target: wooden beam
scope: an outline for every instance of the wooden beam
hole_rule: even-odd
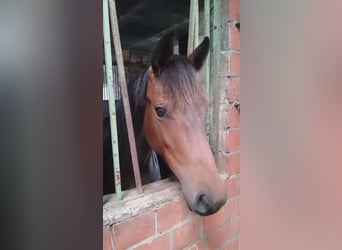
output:
[[[213,0],[213,5],[212,38],[212,52],[210,70],[211,89],[212,107],[212,113],[210,131],[210,144],[212,148],[215,160],[218,162],[218,147],[219,137],[218,133],[219,125],[219,107],[220,93],[221,71],[220,59],[221,57],[221,0]]]

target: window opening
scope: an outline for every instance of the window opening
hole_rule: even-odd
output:
[[[210,1],[204,1],[199,4],[198,0],[191,0],[189,16],[189,32],[187,46],[189,48],[188,53],[199,44],[199,34],[201,31],[202,37],[206,36],[211,37],[210,41],[212,48],[206,60],[203,71],[205,71],[205,88],[208,97],[212,100],[218,100],[219,93],[220,71],[220,34],[218,28],[220,24],[220,9],[218,6],[221,1],[212,1],[212,10],[210,10]],[[206,129],[211,148],[212,148],[216,162],[217,162],[218,126],[218,117],[219,107],[217,101],[212,101],[209,107],[206,123]],[[118,78],[118,70],[117,66],[112,66],[113,74],[114,98],[117,102],[120,98],[120,86]],[[150,158],[148,158],[152,167],[156,165],[155,162],[159,162],[159,164],[166,164],[164,160],[153,151],[152,150]],[[108,102],[109,98],[107,79],[108,78],[105,73],[105,65],[104,67],[104,75],[103,94],[103,100]],[[116,7],[113,0],[109,0],[110,10]],[[116,16],[110,15],[112,24],[117,23]],[[175,51],[179,51],[183,50],[179,47],[180,41],[179,39],[175,47]],[[127,79],[129,68],[125,65],[125,74]],[[159,175],[170,176],[171,172],[161,173]],[[199,21],[200,17],[203,18],[201,25]],[[201,15],[199,12],[200,6],[202,10]],[[210,79],[213,84],[210,86]],[[210,30],[210,26],[213,26],[212,30]],[[104,108],[104,113],[106,112],[106,108]],[[104,0],[105,3],[108,0]],[[109,108],[107,110],[109,114]]]

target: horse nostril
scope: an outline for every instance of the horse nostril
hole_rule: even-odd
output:
[[[195,202],[195,210],[198,214],[202,215],[206,215],[212,213],[211,211],[212,211],[213,204],[209,198],[206,194],[199,194]]]
[[[211,196],[204,193],[200,193],[195,201],[193,210],[200,215],[204,216],[206,215],[210,215],[215,213],[225,204],[226,200],[226,196],[221,200],[219,200],[215,202],[212,200]]]

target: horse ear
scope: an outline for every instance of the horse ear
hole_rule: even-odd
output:
[[[235,26],[240,32],[240,22],[239,22],[235,24]]]
[[[171,58],[173,54],[173,32],[171,32],[166,35],[162,37],[159,41],[152,54],[152,58],[151,63],[153,71],[156,75],[159,75],[160,71],[164,68]]]
[[[189,60],[197,71],[199,71],[202,67],[207,56],[209,51],[209,38],[207,37],[205,37],[201,44],[188,56],[188,60]]]

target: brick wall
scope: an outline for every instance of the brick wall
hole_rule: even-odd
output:
[[[239,223],[239,188],[236,181],[227,180],[226,184],[228,196],[228,202],[215,214],[210,216],[202,217],[188,210],[185,202],[183,199],[165,204],[157,208],[120,223],[103,227],[103,234],[104,250],[119,249],[181,249],[238,249]]]
[[[239,224],[240,216],[238,204],[239,199],[240,175],[240,32],[236,26],[240,21],[240,0],[227,0],[222,2],[222,39],[221,44],[222,60],[221,69],[222,75],[220,103],[219,148],[219,162],[220,168],[224,170],[228,175],[226,183],[228,198],[228,204],[233,202],[229,208],[228,217],[230,229],[229,233],[231,238],[230,245],[221,249],[239,249]]]
[[[181,199],[158,206],[146,212],[117,224],[105,225],[103,229],[103,250],[138,249],[189,249],[193,250],[200,249],[224,249],[239,250],[240,215],[239,208],[240,186],[240,64],[240,33],[235,25],[240,19],[240,0],[224,0],[222,4],[222,65],[222,78],[220,102],[220,116],[219,167],[229,175],[225,181],[228,199],[226,204],[215,214],[207,217],[201,217],[188,210],[185,201]]]

